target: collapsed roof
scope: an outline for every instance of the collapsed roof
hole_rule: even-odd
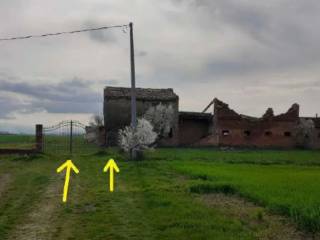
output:
[[[237,120],[259,121],[263,120],[267,120],[286,121],[294,121],[299,118],[299,105],[295,103],[289,108],[287,112],[278,115],[274,115],[273,110],[272,108],[268,108],[261,118],[254,117],[241,114],[239,114],[233,110],[229,108],[229,105],[220,100],[216,98],[214,100],[214,115],[219,115],[220,118],[225,118]]]

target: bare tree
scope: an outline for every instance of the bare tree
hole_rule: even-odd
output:
[[[93,127],[100,127],[104,126],[104,120],[103,116],[99,115],[93,115],[90,122],[89,123],[90,126]]]
[[[84,137],[86,141],[90,143],[94,143],[99,145],[103,145],[105,143],[104,140],[101,140],[105,137],[102,137],[104,133],[103,127],[104,125],[104,121],[102,116],[98,115],[93,115],[89,123],[89,126],[85,128],[86,133]]]

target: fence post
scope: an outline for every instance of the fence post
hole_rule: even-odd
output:
[[[41,124],[37,124],[36,127],[36,151],[39,152],[43,152],[43,125]]]

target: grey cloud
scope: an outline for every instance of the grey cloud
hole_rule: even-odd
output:
[[[240,39],[234,39],[235,44],[239,40],[245,41],[249,44],[238,45],[237,49],[230,50],[228,57],[223,59],[214,56],[210,57],[207,63],[207,75],[214,74],[229,76],[234,74],[261,73],[273,71],[278,71],[295,68],[304,68],[309,65],[319,64],[320,60],[320,49],[318,45],[320,41],[320,33],[317,29],[316,23],[320,21],[320,16],[318,13],[320,9],[320,3],[314,0],[308,1],[291,1],[286,0],[278,1],[256,2],[236,0],[191,0],[189,1],[173,1],[177,4],[187,4],[189,13],[191,12],[197,16],[197,22],[193,27],[201,27],[209,31],[216,27],[220,29],[222,33],[228,29],[234,32],[242,32],[244,36],[238,36]],[[214,40],[211,44],[215,44]]]
[[[317,80],[313,81],[307,81],[301,82],[303,81],[293,82],[282,82],[268,83],[265,85],[272,87],[287,89],[292,90],[296,90],[305,91],[311,89],[317,91],[319,91],[320,89],[320,80]]]
[[[108,85],[113,86],[117,86],[119,83],[119,81],[115,79],[112,79],[104,81],[105,84]]]
[[[117,41],[117,39],[113,32],[111,31],[107,31],[101,30],[103,31],[91,31],[88,33],[91,39],[98,42],[105,43],[113,43]],[[95,28],[104,26],[106,24],[100,24],[94,21],[88,21],[84,24],[86,28]]]
[[[268,1],[242,0],[178,0],[152,1],[148,0],[134,1],[95,1],[88,3],[71,0],[67,4],[63,1],[42,2],[31,0],[27,2],[19,0],[2,4],[0,9],[2,20],[11,23],[1,29],[1,36],[37,33],[101,26],[111,24],[121,24],[133,19],[135,28],[137,85],[141,87],[174,87],[181,97],[181,105],[185,104],[188,109],[201,108],[206,99],[216,96],[221,96],[251,110],[258,109],[268,100],[271,105],[290,105],[293,100],[305,104],[306,111],[315,112],[318,87],[314,82],[313,95],[309,93],[314,80],[319,73],[320,53],[320,33],[318,29],[320,6],[319,0],[272,0]],[[21,111],[40,111],[45,110],[51,112],[86,112],[97,107],[101,110],[102,89],[95,91],[92,82],[75,79],[56,84],[43,83],[39,85],[37,75],[60,76],[72,76],[76,73],[84,79],[93,78],[101,78],[107,71],[109,76],[115,76],[117,80],[109,80],[104,84],[128,86],[130,77],[128,35],[124,34],[120,31],[108,31],[94,32],[78,35],[4,43],[0,45],[0,89],[32,98],[25,102],[16,102],[14,98],[2,101],[1,108],[10,115],[10,110]],[[14,78],[7,76],[6,72],[26,77]],[[200,98],[193,98],[197,90]],[[29,83],[24,82],[27,77]],[[256,98],[253,103],[252,96]],[[40,24],[39,19],[44,19]],[[255,84],[255,88],[249,88]],[[245,97],[251,98],[245,101]]]
[[[308,20],[313,17],[317,18],[318,14],[319,4],[315,4],[313,0],[307,2],[287,0],[277,1],[269,1],[268,3],[233,0],[194,0],[189,4],[199,15],[201,20],[201,14],[205,17],[210,17],[211,19],[216,21],[216,23],[212,22],[212,24],[223,24],[222,27],[227,27],[227,24],[230,24],[258,39],[267,42],[268,39],[275,39],[285,37],[289,40],[289,43],[297,41],[303,37],[307,38],[310,37],[298,34],[304,32],[309,29],[307,29]],[[301,9],[309,10],[307,11],[301,11]],[[306,22],[301,22],[302,19]],[[203,15],[204,12],[208,14]],[[285,42],[278,42],[283,44]]]
[[[204,74],[217,77],[218,76],[228,75],[232,75],[245,74],[249,72],[252,73],[262,69],[261,63],[244,59],[241,61],[240,59],[232,60],[226,59],[228,60],[218,60],[214,59],[213,61],[208,62],[204,69]]]
[[[55,101],[46,101],[42,102],[38,101],[34,101],[33,103],[32,101],[32,107],[36,109],[42,109],[50,113],[85,113],[92,114],[101,112],[102,106],[102,102],[75,102],[69,103],[71,102]]]
[[[36,111],[29,102],[24,102],[18,101],[15,97],[11,96],[0,96],[0,110],[1,108],[0,115],[0,119],[12,119],[11,113],[20,111],[22,112],[27,110],[31,112],[35,112]],[[1,95],[1,91],[0,93]]]
[[[227,77],[242,76],[258,74],[263,74],[273,72],[280,72],[287,69],[295,69],[300,67],[303,62],[305,63],[304,68],[307,64],[307,60],[303,58],[299,58],[295,53],[289,53],[286,55],[275,53],[257,51],[255,52],[244,52],[240,54],[236,54],[232,57],[224,58],[209,57],[206,63],[202,69],[203,71],[198,75],[204,77],[205,80],[211,77],[209,76],[220,77]],[[312,64],[313,62],[309,63]]]
[[[226,0],[217,0],[213,1],[205,0],[197,0],[193,2],[195,6],[200,7],[200,11],[207,11],[212,20],[216,20],[223,24],[223,26],[227,27],[226,24],[230,24],[236,26],[240,29],[244,31],[258,39],[261,39],[263,34],[266,32],[270,33],[271,27],[271,17],[267,10],[263,6],[259,7],[255,4],[249,4],[242,1]]]
[[[57,84],[31,84],[23,82],[11,82],[4,80],[0,80],[0,88],[4,91],[17,93],[25,95],[44,100],[58,101],[71,102],[95,102],[99,101],[98,93],[90,89],[90,82],[75,78],[75,79],[69,81],[65,81]]]
[[[144,57],[148,55],[148,52],[146,51],[140,50],[142,51],[139,51],[137,52],[137,56],[142,57]]]
[[[92,89],[91,86],[93,82],[83,80],[75,78],[71,80],[62,82],[57,84],[31,84],[23,82],[11,82],[3,80],[0,80],[0,85],[1,91],[8,94],[13,93],[29,97],[28,100],[22,101],[18,101],[13,97],[0,97],[0,105],[1,113],[0,118],[6,118],[10,117],[10,114],[14,112],[26,113],[30,113],[42,111],[46,111],[50,113],[95,113],[100,112],[102,99],[102,87],[100,92]],[[111,83],[116,83],[116,80],[110,80]],[[109,83],[109,81],[105,81],[105,83]]]

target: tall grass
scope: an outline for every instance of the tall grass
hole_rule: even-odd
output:
[[[164,148],[162,149],[158,149],[154,151],[150,151],[146,154],[147,158],[154,160],[166,160],[170,161],[175,160],[180,160],[205,161],[225,163],[243,163],[265,165],[276,164],[280,164],[287,165],[285,164],[306,165],[320,165],[320,151],[316,150],[310,151],[312,150],[236,150],[222,151],[217,149],[207,148],[200,149],[180,148]]]
[[[190,188],[191,191],[201,193],[220,192],[228,194],[238,194],[275,212],[281,214],[286,215],[293,219],[298,225],[304,229],[312,232],[316,232],[320,231],[320,167],[286,165],[270,165],[266,166],[249,164],[234,164],[216,163],[187,161],[183,164],[180,162],[172,162],[174,168],[181,172],[194,178],[204,179],[201,184],[198,183]]]

